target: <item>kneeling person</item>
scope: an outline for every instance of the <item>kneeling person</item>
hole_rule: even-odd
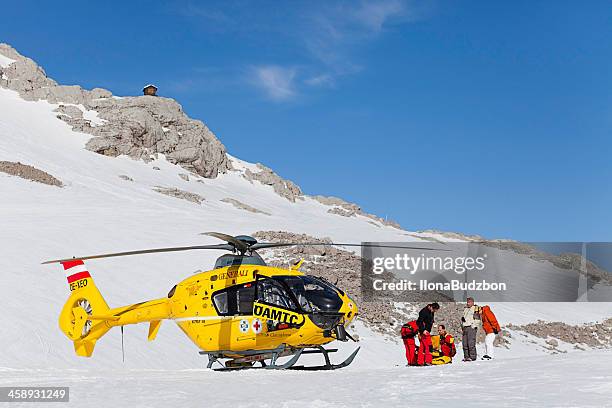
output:
[[[432,364],[436,365],[447,364],[452,362],[452,357],[454,357],[456,353],[456,349],[454,339],[454,337],[446,331],[445,326],[441,324],[438,327],[438,336],[434,337],[432,343],[435,349]]]

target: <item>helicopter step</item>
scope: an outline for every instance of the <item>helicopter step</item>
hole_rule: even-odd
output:
[[[223,358],[223,353],[208,353],[201,350],[200,354],[207,354],[209,358],[207,368],[217,371],[234,371],[247,369],[294,370],[333,370],[346,367],[351,364],[360,349],[359,347],[345,360],[339,364],[332,364],[329,357],[329,353],[335,352],[339,349],[326,349],[322,346],[317,346],[311,349],[302,348],[295,351],[281,347],[271,350],[245,351],[243,357],[236,358],[223,363],[218,359]],[[325,361],[325,365],[315,366],[294,366],[303,354],[323,354]],[[277,364],[277,358],[287,356],[292,356],[288,361],[282,364]],[[219,363],[222,367],[216,368],[212,368],[214,363]],[[266,360],[272,360],[266,364]],[[257,363],[261,364],[258,366],[254,365]]]

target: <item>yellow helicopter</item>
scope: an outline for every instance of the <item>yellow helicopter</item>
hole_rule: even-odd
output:
[[[224,240],[224,244],[152,249],[61,259],[43,262],[43,264],[62,263],[71,293],[60,314],[59,327],[73,343],[77,356],[91,357],[97,341],[113,327],[149,322],[148,341],[154,340],[159,330],[162,320],[173,320],[208,359],[207,369],[220,364],[216,370],[233,370],[249,368],[322,370],[332,370],[348,366],[358,353],[359,347],[342,363],[332,364],[328,355],[338,349],[327,349],[322,346],[335,340],[344,341],[355,340],[345,329],[358,313],[358,306],[344,291],[322,278],[306,275],[299,271],[302,259],[289,269],[268,266],[255,250],[300,245],[377,246],[366,244],[302,243],[259,243],[252,237],[244,235],[236,236],[213,232],[204,234]],[[217,259],[213,270],[195,274],[175,285],[165,298],[110,309],[97,288],[83,260],[142,254],[206,249],[231,251]],[[326,364],[318,366],[295,366],[301,354],[321,353]],[[291,357],[282,364],[277,361],[282,357]],[[428,248],[398,247],[405,249],[424,249]]]

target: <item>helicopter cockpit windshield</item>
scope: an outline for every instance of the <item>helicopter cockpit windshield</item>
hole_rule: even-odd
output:
[[[301,309],[307,312],[336,312],[342,307],[342,301],[333,285],[321,279],[311,276],[287,276],[279,277],[289,288],[293,293],[298,302]]]

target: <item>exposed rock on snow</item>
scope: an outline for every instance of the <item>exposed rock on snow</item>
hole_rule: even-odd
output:
[[[468,235],[460,233],[452,232],[441,231],[433,229],[423,230],[417,232],[420,234],[431,234],[440,236],[445,238],[462,240],[463,241],[482,241],[486,240],[481,236],[477,235]]]
[[[221,200],[223,202],[228,203],[232,205],[236,208],[254,213],[257,213],[267,215],[272,215],[270,213],[263,211],[248,205],[235,199],[231,198],[228,197]]]
[[[179,188],[174,188],[162,187],[158,186],[154,188],[154,192],[155,191],[168,196],[177,198],[189,201],[197,204],[201,204],[205,199],[205,198],[195,193],[190,192],[178,189]]]
[[[257,172],[254,172],[249,169],[245,169],[244,176],[248,181],[258,181],[265,185],[272,186],[275,192],[281,196],[287,198],[289,201],[294,202],[298,199],[302,199],[303,194],[300,188],[292,182],[282,178],[269,168],[257,162],[256,166],[261,171]]]
[[[327,206],[333,206],[333,208],[329,209],[328,213],[349,217],[360,215],[371,219],[383,225],[385,225],[400,229],[402,228],[398,223],[392,220],[387,220],[372,214],[366,213],[356,204],[347,202],[337,197],[316,195],[312,197],[314,199]]]
[[[118,177],[126,181],[128,181],[133,182],[134,180],[130,177],[126,175],[119,175]]]
[[[152,153],[163,153],[169,161],[205,177],[213,178],[229,169],[230,165],[224,147],[212,132],[200,121],[191,119],[185,115],[180,105],[172,99],[148,96],[113,98],[109,91],[98,88],[89,91],[77,86],[64,86],[47,77],[45,71],[32,60],[21,55],[9,45],[0,44],[0,54],[15,61],[5,68],[0,68],[1,79],[0,86],[17,91],[26,100],[45,100],[51,103],[61,104],[58,108],[58,118],[67,122],[76,130],[95,136],[86,145],[87,149],[109,156],[127,155],[136,159],[148,159]],[[90,120],[85,119],[79,109],[68,104],[81,104],[88,110],[97,111],[100,118],[106,121],[94,127]]]
[[[74,105],[65,105],[61,104],[54,110],[59,113],[58,118],[70,123],[71,120],[74,120],[75,126],[81,120],[83,120],[83,111]],[[65,119],[64,116],[68,116]]]
[[[86,145],[88,149],[108,156],[127,155],[134,158],[148,160],[152,153],[163,153],[168,161],[207,178],[213,178],[229,169],[230,164],[225,152],[225,148],[215,136],[202,122],[190,119],[183,113],[182,108],[177,102],[171,99],[149,96],[141,96],[116,99],[95,99],[88,102],[88,107],[98,112],[100,118],[107,120],[104,125],[91,128],[76,129],[95,135]]]
[[[355,215],[355,213],[351,211],[338,207],[333,207],[327,211],[328,213],[342,216],[346,217],[350,217]]]
[[[570,344],[580,345],[584,345],[595,348],[607,348],[612,347],[612,318],[598,323],[585,324],[581,325],[571,325],[561,322],[550,322],[540,321],[524,325],[506,325],[510,329],[526,332],[534,336],[545,339],[550,339],[545,342],[551,345],[558,344],[557,339]]]
[[[32,166],[23,164],[18,162],[0,161],[0,172],[19,177],[29,180],[53,186],[62,187],[62,182],[48,173]]]

